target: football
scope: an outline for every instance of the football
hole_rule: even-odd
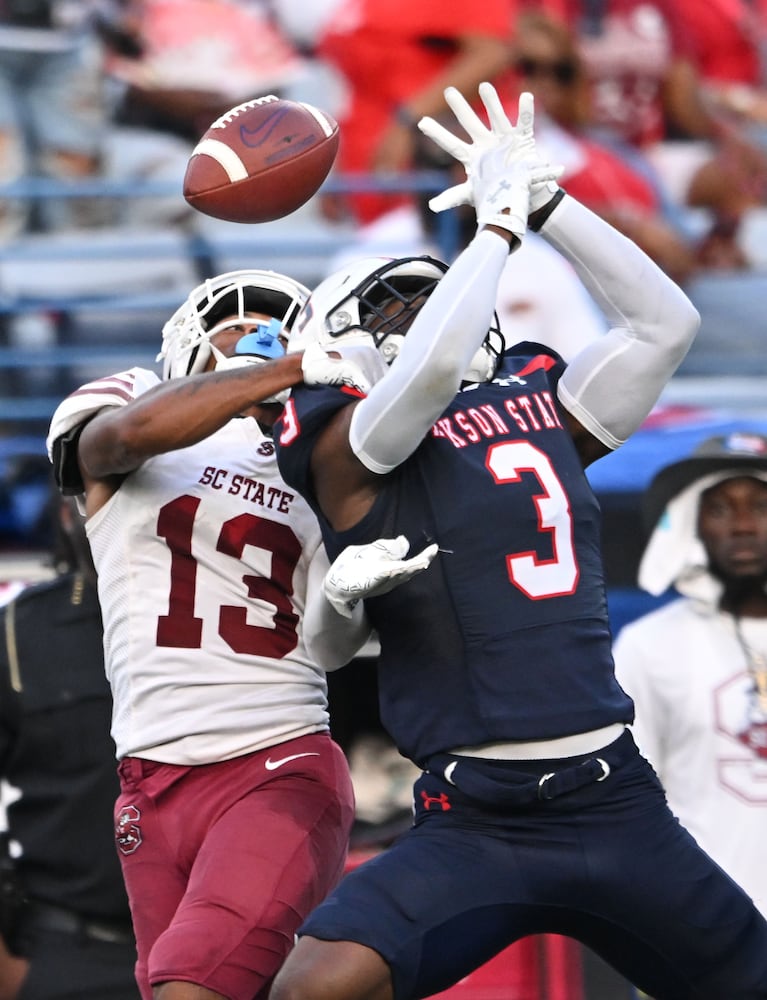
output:
[[[318,190],[328,175],[335,159],[339,143],[339,127],[330,115],[306,103],[281,99],[270,94],[241,104],[221,116],[207,129],[190,156],[183,183],[183,193],[187,202],[201,212],[222,220],[245,223],[262,223],[285,217],[306,203]]]

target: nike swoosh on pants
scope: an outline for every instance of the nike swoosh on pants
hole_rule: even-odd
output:
[[[289,762],[303,757],[312,756],[319,756],[320,754],[316,752],[306,752],[287,756],[273,761],[269,757],[265,762],[265,768],[268,770],[274,770]]]

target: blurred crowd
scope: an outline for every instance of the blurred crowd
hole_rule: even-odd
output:
[[[443,91],[449,84],[470,95],[483,80],[493,80],[513,120],[521,91],[534,93],[537,145],[564,168],[561,186],[639,245],[686,290],[709,278],[727,313],[730,293],[760,303],[767,266],[767,0],[482,0],[418,0],[49,0],[11,0],[0,5],[0,188],[0,301],[46,283],[23,261],[16,273],[2,253],[27,241],[69,247],[134,235],[177,238],[185,259],[164,264],[139,254],[118,273],[106,250],[93,265],[57,269],[54,288],[78,293],[179,288],[179,302],[194,283],[224,268],[198,251],[206,238],[233,230],[197,215],[180,197],[181,183],[193,145],[213,120],[234,105],[268,93],[320,105],[339,120],[342,144],[330,182],[293,227],[318,226],[332,249],[317,265],[317,280],[351,255],[431,253],[450,261],[474,233],[473,211],[444,227],[427,209],[428,191],[390,180],[453,170],[433,144],[424,143],[416,123],[425,114],[439,120],[447,111]],[[350,759],[358,803],[352,845],[364,850],[387,845],[410,821],[412,768],[382,732],[375,695],[376,644],[362,653],[357,670],[330,675],[334,733]],[[604,330],[603,320],[569,267],[544,241],[530,233],[503,280],[496,308],[509,340],[547,339],[565,358]],[[25,542],[48,548],[53,521],[48,508],[47,457],[29,441],[6,456],[0,434],[0,546],[21,528]],[[8,311],[0,313],[1,346],[37,347],[61,337],[65,319],[43,329]],[[23,374],[0,367],[0,389],[14,396]],[[0,573],[0,606],[16,596],[19,584]],[[738,276],[731,293],[717,279]],[[34,387],[36,375],[23,372],[24,385]],[[110,319],[113,338],[125,327]],[[46,563],[40,575],[54,577],[54,568]],[[140,193],[155,182],[160,195]],[[550,292],[556,266],[557,295]],[[753,341],[764,341],[760,323]]]
[[[641,244],[676,279],[685,282],[702,269],[748,270],[763,263],[749,234],[767,208],[767,81],[763,64],[767,33],[767,4],[749,1],[709,4],[703,14],[694,0],[488,0],[484,4],[363,0],[323,0],[308,6],[293,0],[19,0],[4,5],[0,20],[0,183],[37,180],[123,182],[180,181],[193,142],[216,116],[236,104],[268,92],[320,104],[340,120],[343,138],[335,175],[376,175],[380,178],[419,168],[416,121],[423,115],[439,116],[446,110],[442,92],[449,83],[469,93],[484,79],[493,80],[512,109],[522,88],[534,92],[541,143],[566,169],[562,185]],[[189,223],[190,211],[178,197],[159,203],[135,198],[69,197],[62,199],[8,198],[2,205],[0,240],[30,231]],[[358,191],[326,193],[318,202],[319,217],[330,227],[366,227],[411,199],[408,194]]]

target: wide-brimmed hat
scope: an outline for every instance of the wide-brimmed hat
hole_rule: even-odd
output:
[[[749,430],[710,438],[702,442],[689,457],[659,470],[647,489],[643,501],[643,516],[648,534],[653,530],[670,501],[689,485],[699,479],[712,474],[723,472],[748,475],[750,471],[767,471],[767,436]]]

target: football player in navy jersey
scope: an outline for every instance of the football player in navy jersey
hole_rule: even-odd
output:
[[[289,350],[315,342],[344,351],[377,349],[381,374],[367,395],[344,388],[296,388],[284,411],[278,444],[281,474],[314,506],[333,565],[325,578],[325,592],[343,613],[364,597],[365,611],[380,640],[379,680],[382,721],[402,752],[423,770],[414,787],[414,825],[395,845],[351,873],[306,921],[269,1000],[403,1000],[444,991],[517,939],[546,931],[578,938],[657,1000],[754,1000],[767,997],[767,923],[744,892],[702,851],[669,811],[658,779],[631,739],[632,703],[615,680],[601,559],[599,507],[584,474],[585,466],[619,446],[644,420],[693,341],[700,319],[684,293],[632,243],[563,192],[534,149],[532,96],[521,95],[517,125],[510,124],[491,85],[481,85],[489,129],[452,87],[444,95],[470,140],[464,142],[429,118],[420,122],[423,131],[466,166],[467,181],[432,200],[434,211],[470,202],[477,212],[478,234],[450,268],[428,258],[364,261],[326,279],[311,295],[292,329]],[[497,278],[529,227],[535,229],[570,261],[610,321],[608,334],[580,351],[568,365],[543,344],[522,343],[506,349],[492,327]],[[407,551],[416,552],[424,569],[399,586],[386,579],[386,560],[398,568]],[[326,668],[339,667],[330,638],[317,628],[310,646]]]

